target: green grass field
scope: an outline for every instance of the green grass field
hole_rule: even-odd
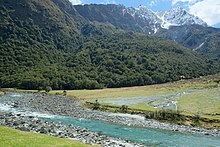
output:
[[[196,113],[206,115],[215,115],[218,113],[220,119],[220,88],[214,88],[212,89],[207,89],[188,95],[181,96],[179,102],[178,106],[180,110],[185,112],[192,113]]]
[[[29,147],[27,146],[34,147],[75,147],[88,147],[91,145],[88,145],[81,143],[77,141],[73,141],[68,139],[64,139],[53,137],[47,135],[32,133],[28,132],[24,132],[6,127],[0,126],[0,146],[3,147]]]

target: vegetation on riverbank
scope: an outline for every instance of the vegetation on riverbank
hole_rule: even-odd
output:
[[[4,92],[0,91],[0,96],[4,95]]]
[[[107,112],[122,113],[135,114],[139,114],[143,115],[148,119],[152,119],[159,120],[159,121],[172,123],[184,125],[189,126],[197,126],[209,129],[215,129],[220,130],[220,120],[218,117],[212,116],[203,115],[197,114],[191,114],[180,111],[171,110],[159,109],[150,109],[146,110],[134,108],[127,106],[124,105],[120,106],[107,105],[94,103],[90,102],[87,102],[83,105],[86,107],[91,109],[103,111]]]
[[[28,132],[24,132],[10,128],[6,127],[0,126],[0,146],[36,146],[34,147],[41,146],[48,147],[55,146],[76,147],[88,147],[91,145],[84,144],[77,141],[75,141],[67,139],[63,139],[50,136],[41,134],[32,133]]]

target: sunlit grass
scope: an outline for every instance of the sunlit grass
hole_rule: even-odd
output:
[[[220,79],[220,74],[219,74],[212,76],[208,76],[200,78],[192,79],[188,80],[184,80],[162,84],[151,85],[145,86],[132,87],[120,88],[110,88],[98,90],[68,90],[67,93],[68,96],[72,96],[76,97],[80,99],[85,99],[87,100],[96,98],[98,99],[103,98],[107,98],[130,97],[149,96],[154,95],[167,94],[175,92],[181,92],[193,89],[200,89],[219,86],[218,85],[215,81]],[[53,94],[57,93],[61,93],[63,91],[52,91]]]
[[[178,103],[178,107],[180,111],[185,111],[185,112],[202,114],[207,115],[205,114],[214,115],[217,113],[220,114],[220,88],[214,88],[212,89],[207,89],[196,92],[188,95],[184,95],[180,97],[180,99]]]

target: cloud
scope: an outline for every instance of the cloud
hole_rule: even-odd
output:
[[[152,0],[149,5],[152,7],[153,6],[157,5],[158,1],[156,0]]]
[[[218,0],[202,0],[204,1],[200,1],[194,4],[189,6],[189,9],[190,13],[196,16],[197,16],[205,21],[208,25],[212,26],[217,24],[220,23],[220,1]]]
[[[82,4],[82,1],[80,0],[69,0],[73,5],[77,5]]]
[[[116,4],[116,1],[114,0],[105,0],[104,4]]]
[[[150,7],[157,6],[157,5],[163,3],[161,2],[166,2],[171,0],[149,0],[151,1],[148,0],[147,2]]]
[[[172,5],[174,5],[180,2],[184,3],[185,2],[186,3],[193,4],[202,0],[170,0],[172,1]]]

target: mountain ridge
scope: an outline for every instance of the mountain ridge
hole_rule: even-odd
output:
[[[197,17],[191,14],[190,14],[185,10],[179,7],[173,8],[167,11],[165,11],[158,13],[153,12],[153,11],[146,7],[142,5],[136,8],[130,7],[126,7],[122,5],[108,4],[107,5],[103,4],[89,4],[91,5],[85,4],[87,5],[78,5],[72,6],[78,11],[80,15],[87,19],[91,21],[105,22],[109,22],[116,26],[118,26],[118,24],[116,24],[115,20],[109,20],[111,15],[110,13],[113,13],[114,17],[118,18],[120,15],[120,17],[123,21],[127,23],[130,22],[126,19],[130,19],[131,23],[138,25],[144,29],[143,32],[151,34],[152,33],[156,33],[155,29],[156,30],[157,30],[161,28],[168,29],[170,25],[171,26],[195,25],[201,25],[207,27],[208,25],[204,21]],[[93,16],[93,13],[97,14],[95,15],[97,16]],[[103,12],[107,10],[109,12]],[[110,18],[113,19],[115,18]]]

